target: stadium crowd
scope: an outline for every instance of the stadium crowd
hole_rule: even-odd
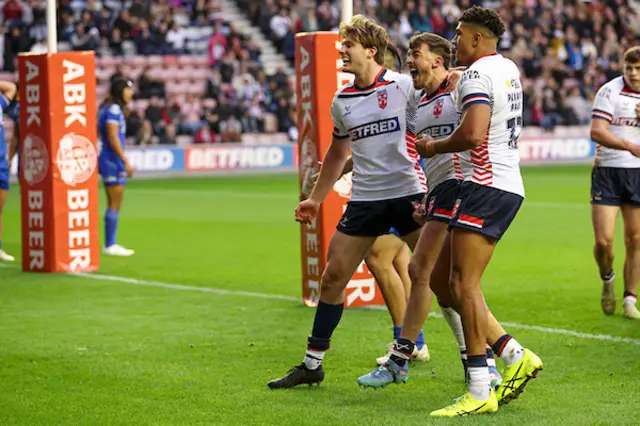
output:
[[[283,68],[273,75],[267,76],[260,61],[260,51],[253,42],[236,32],[232,25],[221,20],[222,3],[217,0],[104,0],[58,0],[58,40],[73,50],[94,50],[99,57],[120,56],[127,53],[146,55],[177,55],[201,53],[189,47],[188,28],[213,28],[204,45],[209,61],[204,93],[176,96],[167,92],[164,81],[153,77],[149,69],[136,74],[136,99],[148,100],[143,110],[134,108],[128,120],[127,136],[136,143],[173,143],[177,135],[190,135],[195,143],[238,141],[243,133],[274,131],[286,133],[295,141],[295,98],[292,86]],[[509,27],[500,43],[501,52],[515,61],[521,67],[525,92],[525,124],[551,129],[558,125],[588,124],[593,97],[599,86],[620,73],[622,51],[640,40],[640,16],[627,0],[522,0],[516,1],[480,0],[354,0],[354,12],[375,18],[386,27],[394,44],[406,51],[409,37],[416,31],[432,31],[451,39],[460,12],[474,4],[497,8]],[[292,63],[294,56],[294,35],[301,31],[335,30],[340,22],[340,0],[236,0],[237,4]],[[15,72],[18,52],[46,52],[45,0],[6,0],[2,6],[1,67],[6,72]],[[270,116],[276,124],[264,126]],[[133,52],[125,52],[130,45]]]
[[[176,94],[167,90],[168,81],[153,76],[155,69],[146,66],[136,70],[125,62],[120,64],[111,78],[122,75],[133,79],[136,91],[136,101],[142,100],[143,109],[133,107],[127,121],[127,138],[137,144],[158,143],[175,143],[177,135],[191,135],[195,143],[226,142],[240,142],[240,134],[273,131],[287,133],[295,129],[292,87],[282,67],[274,75],[267,76],[260,61],[260,51],[252,41],[235,31],[232,25],[220,19],[221,2],[216,0],[103,0],[58,0],[58,42],[67,50],[93,50],[99,58],[120,57],[124,55],[182,55],[207,53],[208,59],[208,71],[201,79],[202,93]],[[5,73],[15,73],[17,66],[17,55],[21,52],[45,52],[47,48],[47,35],[44,0],[6,0],[1,7],[2,19],[0,66]],[[190,29],[206,29],[211,28],[203,43],[195,44],[203,47],[190,48]],[[267,120],[271,117],[274,124],[270,126]],[[179,74],[168,78],[180,79]]]
[[[640,42],[640,16],[632,3],[625,0],[510,0],[354,0],[354,12],[373,18],[385,26],[394,44],[405,51],[408,47],[408,40],[414,32],[435,32],[451,40],[458,18],[464,10],[474,5],[497,9],[509,28],[499,43],[500,51],[519,65],[522,73],[525,93],[524,125],[535,125],[550,130],[557,125],[588,125],[594,94],[601,85],[621,73],[621,59],[625,49]],[[299,31],[336,30],[340,19],[340,0],[265,0],[261,2],[238,0],[242,7],[247,10],[253,23],[269,36],[290,60],[294,55],[294,34]]]

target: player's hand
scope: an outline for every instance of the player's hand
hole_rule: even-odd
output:
[[[127,162],[125,162],[125,169],[129,178],[133,177],[134,174],[134,170],[132,166]]]
[[[425,222],[426,212],[426,207],[427,195],[425,195],[420,203],[416,204],[414,210],[413,214],[413,218],[418,224],[423,225],[426,221]]]
[[[636,157],[640,158],[640,144],[635,144],[627,141],[626,143],[627,149],[630,153]]]
[[[426,158],[431,158],[436,155],[435,148],[434,143],[435,145],[435,140],[429,136],[424,136],[417,140],[416,145],[416,149],[421,157]]]
[[[299,203],[295,211],[295,220],[301,223],[308,224],[312,222],[318,214],[320,206],[320,203],[310,199],[307,199]]]
[[[636,116],[640,121],[640,103],[637,103],[635,108]]]
[[[451,92],[455,90],[456,86],[462,75],[464,70],[467,68],[461,67],[459,68],[455,68],[450,71],[449,75],[446,80],[445,92]]]

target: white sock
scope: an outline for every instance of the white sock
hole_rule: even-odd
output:
[[[484,401],[490,399],[490,379],[488,367],[469,367],[468,370],[469,377],[468,390],[475,399],[479,401]]]
[[[448,307],[441,307],[441,310],[444,317],[453,333],[460,350],[461,358],[466,360],[466,345],[463,330],[461,318],[459,314],[452,308]]]
[[[325,353],[324,351],[316,351],[307,349],[303,362],[307,368],[307,369],[311,370],[315,370],[319,368],[322,364]]]
[[[514,339],[516,338],[511,338],[507,343],[504,348],[500,357],[504,362],[506,367],[513,365],[520,361],[524,355],[524,348]]]
[[[487,363],[489,367],[496,367],[496,363],[495,358],[487,358]]]
[[[632,295],[628,295],[624,297],[623,302],[624,305],[628,305],[635,306],[637,301],[637,297]]]

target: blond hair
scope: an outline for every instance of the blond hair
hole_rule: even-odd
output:
[[[624,54],[624,62],[630,64],[635,64],[639,62],[640,62],[640,46],[636,46],[628,49]]]
[[[367,18],[362,15],[354,15],[349,23],[343,21],[340,25],[339,34],[341,38],[345,38],[350,35],[354,41],[360,43],[366,49],[377,49],[374,58],[379,65],[385,63],[385,52],[386,48],[389,43],[389,37],[385,29],[373,20]]]
[[[450,42],[446,39],[436,34],[427,32],[423,32],[414,35],[409,41],[409,48],[412,50],[417,50],[423,45],[427,45],[430,52],[443,58],[443,66],[448,70],[451,64],[452,50]]]
[[[402,67],[402,60],[398,51],[396,47],[391,44],[388,44],[385,50],[384,59],[384,63],[380,64],[386,68],[395,71],[399,71]]]

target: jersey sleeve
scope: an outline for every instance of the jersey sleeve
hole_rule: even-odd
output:
[[[592,112],[592,118],[596,118],[604,120],[609,123],[613,121],[614,107],[613,96],[614,96],[613,92],[609,86],[605,85],[599,89],[595,97]]]
[[[0,93],[0,108],[2,108],[2,110],[6,110],[8,107],[10,103],[10,102],[7,97],[3,94]]]
[[[334,125],[333,132],[333,136],[336,138],[341,139],[348,138],[349,134],[348,130],[342,119],[343,118],[341,110],[339,105],[337,95],[334,99],[330,109],[332,120]]]
[[[120,124],[123,114],[122,110],[120,106],[116,104],[112,104],[107,111],[106,120],[107,123],[111,123]]]
[[[468,107],[475,104],[485,104],[491,106],[492,90],[492,83],[490,78],[482,73],[474,69],[467,69],[462,75],[457,87],[457,99],[460,106],[460,111],[464,111]]]
[[[417,105],[419,102],[422,95],[422,90],[415,89],[412,78],[408,75],[396,73],[396,81],[399,86],[406,97],[409,103]]]

